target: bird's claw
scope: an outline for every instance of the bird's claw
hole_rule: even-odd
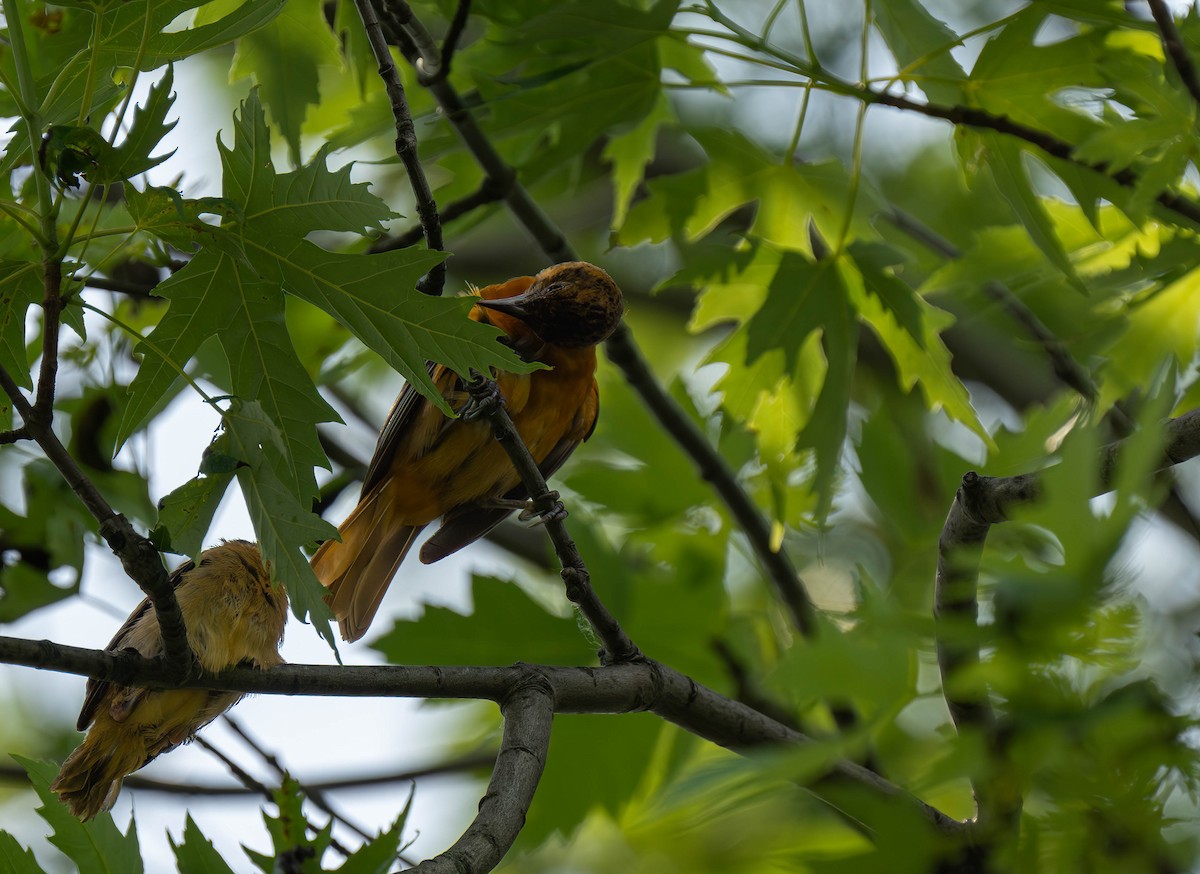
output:
[[[473,421],[489,417],[497,408],[503,405],[504,399],[496,383],[477,372],[473,372],[471,380],[466,384],[468,395],[467,401],[459,412],[460,418],[465,421]]]
[[[536,498],[531,498],[527,500],[518,516],[519,521],[527,522],[533,519],[535,525],[541,525],[553,521],[561,521],[567,518],[568,512],[561,500],[558,492],[551,490]]]

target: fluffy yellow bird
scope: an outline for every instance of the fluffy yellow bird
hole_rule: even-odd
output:
[[[126,776],[192,738],[194,734],[242,698],[241,693],[198,689],[147,690],[93,679],[88,681],[77,729],[90,729],[83,743],[68,756],[51,788],[76,816],[85,821],[112,807]],[[273,587],[256,544],[236,539],[202,552],[197,563],[185,562],[171,576],[192,648],[204,670],[214,672],[243,663],[266,668],[283,662],[277,651],[283,637],[288,603],[283,587]],[[161,654],[160,624],[148,600],[144,600],[132,613],[107,647],[108,652],[133,649],[148,658]]]

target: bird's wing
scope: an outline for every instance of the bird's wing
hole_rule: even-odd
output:
[[[466,504],[446,513],[439,528],[423,545],[419,554],[420,562],[427,564],[435,562],[455,552],[485,535],[512,513],[513,509],[477,504]],[[589,400],[581,409],[567,435],[557,443],[539,465],[539,469],[547,480],[557,471],[580,444],[591,436],[598,420],[598,388],[594,382]],[[527,500],[530,494],[522,483],[502,495],[503,500]]]
[[[407,382],[397,397],[379,436],[374,453],[363,481],[361,494],[364,498],[385,478],[391,469],[400,442],[408,435],[420,409],[423,397]],[[431,362],[426,362],[429,376],[442,395],[450,399],[464,391],[456,374],[444,366]],[[479,289],[476,294],[486,299],[509,297],[525,292],[534,280],[526,276],[512,279],[506,282]],[[508,318],[475,306],[468,316],[473,320],[491,324]],[[532,358],[537,352],[505,334],[499,339],[525,358]],[[441,431],[456,420],[440,417],[439,428],[428,435],[429,444],[435,442]],[[529,335],[529,331],[518,331],[521,336]],[[533,338],[539,349],[543,343]]]
[[[366,497],[389,473],[400,442],[406,434],[420,407],[422,396],[407,382],[398,395],[381,431],[362,486],[361,495]],[[429,376],[444,394],[446,388],[441,383],[453,380],[454,374],[446,368],[433,362],[426,362]]]
[[[98,708],[112,688],[123,688],[102,680],[88,679],[85,690],[85,696],[77,722],[77,730],[83,731],[91,724]],[[150,614],[152,608],[148,597],[137,605],[105,648],[106,652],[117,652],[127,647],[131,633],[136,625]],[[170,573],[169,580],[174,588],[178,588],[185,574],[196,566],[189,559]],[[151,652],[141,652],[143,656],[150,657],[156,654]],[[142,693],[146,690],[137,690]]]

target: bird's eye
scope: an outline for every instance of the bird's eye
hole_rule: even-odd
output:
[[[556,282],[544,287],[543,292],[547,294],[555,294],[560,292],[566,288],[566,283],[562,282]]]

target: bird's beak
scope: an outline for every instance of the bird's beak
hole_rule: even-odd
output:
[[[476,305],[495,310],[519,318],[523,318],[528,315],[525,304],[529,298],[528,292],[511,297],[487,300],[488,299],[480,299],[476,301]]]

